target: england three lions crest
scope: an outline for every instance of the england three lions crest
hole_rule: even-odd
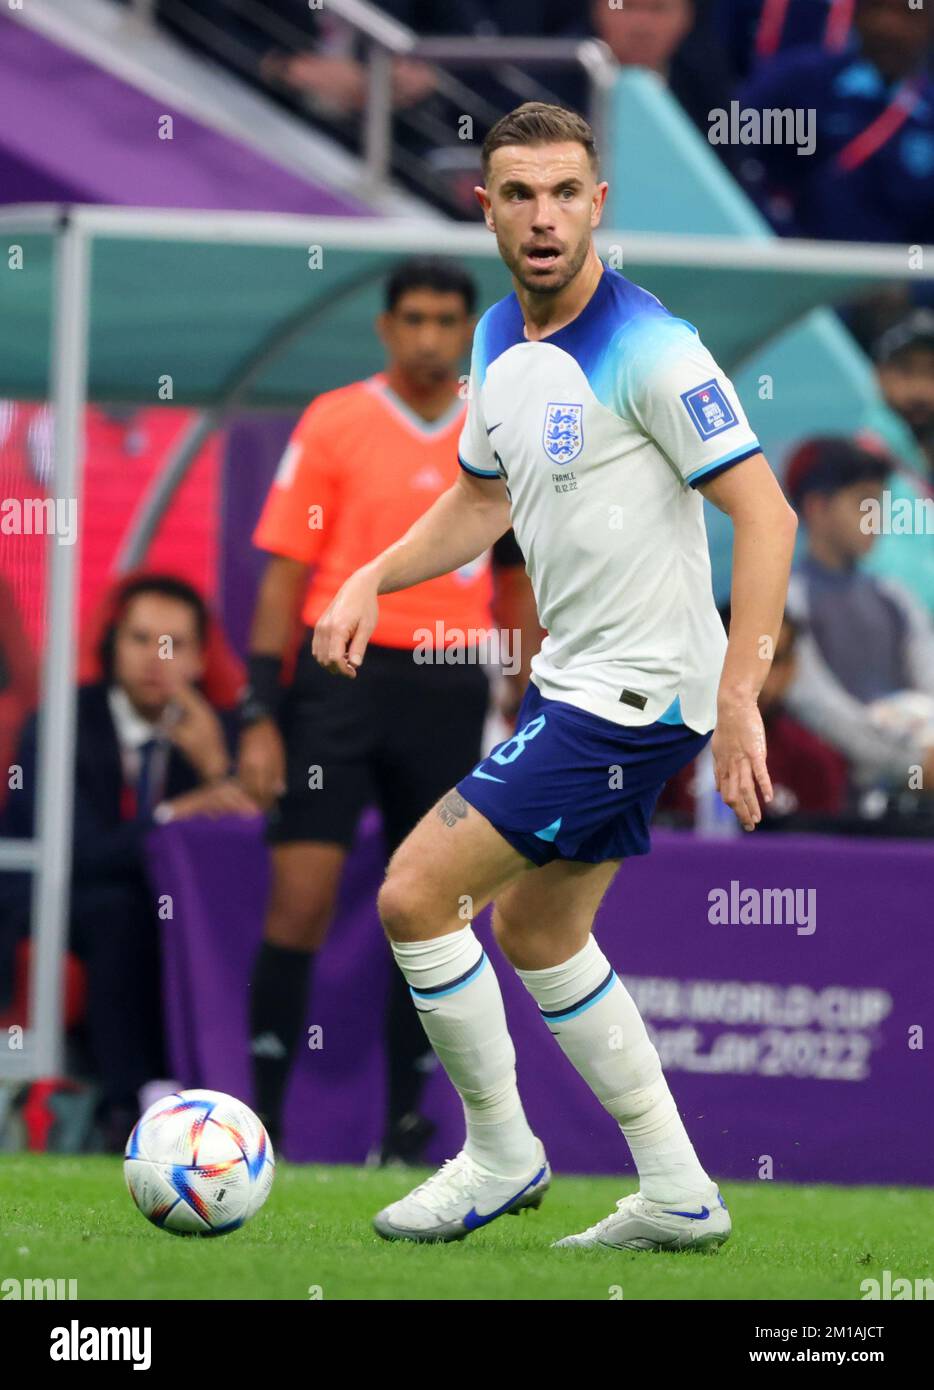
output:
[[[580,454],[583,444],[582,414],[583,408],[581,404],[549,403],[546,409],[543,433],[543,446],[551,462],[564,467]]]

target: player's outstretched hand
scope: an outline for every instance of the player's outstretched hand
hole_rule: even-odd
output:
[[[370,571],[365,568],[356,572],[346,581],[315,625],[312,647],[314,658],[332,673],[354,678],[362,662],[369,638],[376,625],[378,617],[377,583]]]
[[[733,810],[744,830],[753,831],[761,819],[761,810],[757,788],[765,802],[772,801],[773,791],[766,764],[766,739],[761,716],[754,696],[727,702],[718,702],[718,718],[711,744],[713,756],[716,788],[724,802]]]

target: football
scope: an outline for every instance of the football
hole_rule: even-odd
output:
[[[142,1115],[131,1132],[125,1150],[124,1172],[128,1189],[138,1209],[155,1226],[178,1235],[217,1236],[238,1229],[254,1216],[269,1195],[275,1168],[273,1149],[263,1124],[247,1105],[224,1093],[207,1090],[186,1090],[161,1098]]]

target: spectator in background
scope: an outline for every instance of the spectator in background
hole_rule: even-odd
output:
[[[710,127],[709,112],[724,105],[731,81],[721,41],[713,35],[707,19],[707,5],[689,0],[628,0],[620,7],[611,7],[606,0],[590,0],[590,21],[594,35],[606,42],[621,65],[652,71],[664,82],[692,121],[707,138]],[[733,151],[728,146],[712,146],[718,154],[732,157]]]
[[[13,752],[18,740],[23,722],[34,707],[37,696],[37,679],[36,658],[24,627],[11,589],[7,581],[0,577],[0,811],[6,801],[8,793],[8,769],[13,760]]]
[[[909,526],[903,519],[877,538],[863,564],[867,572],[898,581],[913,592],[934,618],[934,524],[917,525],[918,516],[934,518],[934,311],[918,308],[882,334],[873,348],[878,383],[885,406],[870,410],[860,437],[881,444],[900,465],[893,473],[887,490],[891,498],[893,518],[899,510],[913,519]],[[920,514],[915,505],[919,499],[927,499]]]
[[[829,52],[839,52],[845,47],[850,37],[855,0],[716,0],[715,17],[716,25],[725,42],[731,66],[737,78],[743,79],[781,52],[804,46],[816,45]]]
[[[813,152],[805,153],[809,140],[743,146],[742,172],[745,185],[779,234],[809,237],[916,244],[934,241],[934,83],[926,67],[934,22],[934,4],[911,10],[904,0],[856,0],[853,42],[840,54],[812,46],[783,54],[757,71],[738,94],[742,112],[794,109],[807,115],[813,111]]]
[[[230,751],[222,720],[197,689],[203,673],[209,617],[201,596],[187,584],[169,576],[138,576],[120,590],[116,617],[100,645],[103,680],[80,687],[78,699],[69,945],[86,966],[88,990],[87,1027],[91,1056],[101,1088],[101,1122],[105,1148],[120,1152],[139,1113],[138,1091],[147,1083],[167,1075],[163,1050],[158,922],[145,864],[144,839],[153,826],[198,815],[255,814],[256,807],[229,777]],[[34,834],[37,778],[37,721],[34,715],[24,729],[16,759],[22,771],[22,788],[10,792],[1,833],[26,839]],[[29,879],[10,875],[5,886],[4,930],[8,944],[29,932]]]
[[[911,434],[916,450],[915,460],[919,470],[929,477],[934,476],[934,312],[929,309],[916,309],[902,321],[894,325],[879,337],[873,351],[879,384],[887,405],[899,416]]]
[[[785,697],[797,671],[797,648],[801,633],[801,625],[786,612],[779,632],[772,663],[759,695],[758,702],[766,735],[769,772],[774,794],[771,802],[765,803],[759,798],[763,817],[762,828],[792,827],[801,817],[834,817],[844,812],[847,789],[847,765],[844,757],[793,717],[787,710]],[[694,817],[694,781],[697,764],[692,764],[669,783],[659,801],[660,811],[674,811],[692,822]],[[725,626],[729,631],[730,610],[728,606],[720,612]]]
[[[304,105],[325,118],[339,119],[362,112],[366,104],[367,88],[366,67],[361,61],[352,30],[328,12],[326,5],[313,8],[306,0],[157,0],[159,19],[182,39],[214,57],[239,74]],[[422,100],[433,90],[434,80],[430,66],[400,58],[393,63],[393,99],[398,108]]]
[[[914,788],[930,793],[934,786],[934,624],[913,597],[897,583],[868,575],[857,565],[875,539],[864,525],[868,504],[879,502],[892,465],[887,458],[845,438],[829,437],[809,440],[794,453],[785,476],[789,497],[804,523],[806,547],[789,583],[788,611],[805,629],[799,644],[797,673],[786,695],[789,712],[848,759],[853,781],[860,786],[879,785],[898,791]],[[912,769],[922,769],[922,788]]]
[[[25,719],[33,710],[37,696],[37,676],[35,655],[19,614],[12,590],[7,581],[0,577],[0,813],[10,794],[10,769],[14,766],[15,751]],[[11,929],[4,929],[0,920],[0,1013],[10,1004],[14,969],[15,938]],[[0,918],[3,911],[3,894],[0,890]]]
[[[444,63],[444,71],[466,87],[477,100],[473,103],[439,93],[433,101],[412,112],[412,129],[404,129],[405,122],[396,122],[395,143],[427,161],[434,187],[445,189],[449,206],[456,215],[476,220],[479,211],[473,190],[480,179],[479,146],[492,123],[521,100],[542,100],[585,109],[589,92],[577,65],[530,65],[494,62],[460,67],[455,63]],[[511,37],[583,39],[588,36],[584,13],[558,0],[462,0],[454,5],[447,0],[384,0],[381,10],[423,37],[490,38]],[[469,142],[457,137],[463,113],[473,117],[473,135]]]
[[[767,738],[769,767],[774,793],[773,801],[762,809],[767,821],[777,821],[804,814],[838,815],[844,809],[847,787],[847,768],[845,759],[832,747],[814,734],[788,712],[785,699],[798,671],[798,646],[802,633],[801,624],[785,613],[777,640],[772,663],[759,695],[758,702]],[[726,609],[725,624],[729,631],[730,612]]]
[[[584,39],[589,34],[583,16],[561,0],[473,0],[460,0],[456,5],[447,0],[383,0],[380,9],[422,37],[467,37],[486,38],[507,37]],[[458,69],[456,64],[444,64],[466,85],[501,112],[515,104],[516,98],[551,100],[575,106],[587,96],[575,65],[539,65],[522,70],[522,63],[499,65],[495,62]],[[485,134],[485,125],[475,135],[475,140]],[[508,76],[508,86],[503,86],[504,76]]]

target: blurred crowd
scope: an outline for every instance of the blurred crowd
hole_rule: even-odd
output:
[[[932,7],[901,0],[588,0],[576,7],[554,0],[383,0],[374,10],[425,37],[524,37],[604,40],[620,65],[655,73],[780,235],[918,244],[934,242],[934,86],[931,79]],[[327,7],[311,8],[302,0],[157,0],[159,20],[175,35],[351,143],[359,142],[360,118],[367,104],[366,54],[358,38]],[[392,66],[396,175],[458,215],[478,216],[471,193],[479,144],[494,119],[524,99],[553,100],[586,111],[588,91],[580,66],[437,66],[402,56]],[[755,119],[772,110],[806,113],[779,135]],[[738,114],[728,143],[711,134],[734,103]],[[462,113],[475,114],[467,151],[460,134]]]

